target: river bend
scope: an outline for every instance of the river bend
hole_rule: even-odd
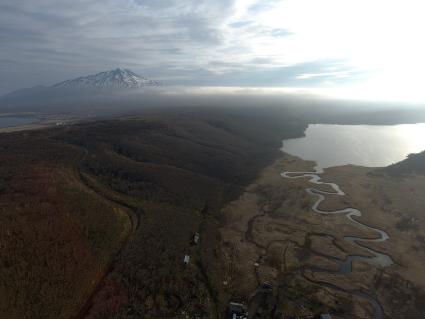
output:
[[[362,212],[355,208],[347,208],[331,211],[320,209],[320,205],[329,195],[344,196],[346,195],[337,184],[329,182],[322,182],[320,174],[323,174],[323,169],[315,168],[313,172],[293,172],[285,171],[281,173],[281,177],[291,179],[308,178],[310,183],[318,185],[326,185],[331,187],[333,191],[326,191],[315,188],[305,188],[306,192],[312,196],[317,198],[312,206],[312,210],[316,213],[327,215],[336,214],[340,214],[344,215],[353,223],[362,228],[376,233],[376,237],[372,238],[366,238],[351,236],[345,236],[344,240],[356,246],[370,255],[369,257],[354,255],[349,255],[345,260],[341,261],[334,259],[331,261],[339,263],[339,269],[336,271],[328,270],[323,268],[315,267],[307,268],[312,272],[321,272],[330,273],[347,274],[352,272],[352,264],[354,260],[360,260],[378,267],[385,267],[390,266],[393,262],[392,258],[388,255],[367,247],[366,244],[372,242],[381,242],[386,241],[389,237],[385,231],[367,225],[355,219],[362,217]],[[368,294],[360,291],[348,291],[332,284],[323,282],[321,285],[346,292],[359,297],[366,299],[374,309],[374,319],[383,319],[383,311],[382,307],[376,299]]]

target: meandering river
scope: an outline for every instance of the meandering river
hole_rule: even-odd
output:
[[[334,271],[323,268],[315,267],[308,268],[313,272],[319,272],[347,274],[352,272],[352,261],[359,260],[381,267],[385,267],[390,266],[393,262],[392,258],[388,255],[372,249],[365,246],[365,243],[372,242],[379,242],[386,241],[389,237],[385,231],[367,225],[355,219],[362,217],[362,212],[358,209],[349,207],[345,209],[330,211],[320,209],[320,205],[326,198],[326,196],[345,196],[345,194],[337,184],[328,182],[321,182],[320,174],[324,171],[316,168],[313,172],[293,172],[285,171],[281,173],[282,177],[291,179],[304,178],[308,178],[310,183],[318,185],[329,185],[334,191],[325,191],[315,188],[306,188],[305,190],[311,195],[317,198],[311,209],[316,213],[328,215],[329,214],[343,214],[352,222],[360,227],[376,233],[376,238],[366,238],[351,236],[345,236],[344,239],[367,253],[371,254],[371,257],[360,256],[356,255],[349,255],[345,260],[341,261],[335,258],[330,260],[339,264],[339,271]],[[374,310],[374,318],[379,319],[383,319],[383,312],[382,307],[374,297],[360,291],[348,291],[352,294],[366,299],[370,303]],[[347,291],[331,284],[323,283],[325,285],[335,289]]]
[[[357,226],[369,231],[375,232],[375,238],[366,238],[351,236],[344,236],[345,240],[365,252],[370,257],[351,255],[342,261],[335,258],[328,258],[339,265],[339,269],[334,271],[318,267],[307,268],[312,272],[320,272],[346,274],[351,273],[353,261],[360,260],[378,267],[387,267],[393,264],[392,258],[388,255],[367,247],[367,243],[387,241],[389,237],[385,231],[365,224],[360,221],[362,214],[360,210],[352,207],[331,211],[321,209],[320,204],[329,196],[346,196],[338,184],[330,182],[321,182],[321,175],[324,168],[347,164],[352,164],[373,167],[385,166],[404,159],[408,154],[425,150],[425,124],[399,125],[392,126],[346,125],[309,125],[304,138],[285,140],[283,144],[283,151],[306,160],[313,160],[318,164],[313,171],[295,172],[285,171],[281,172],[281,177],[291,179],[306,178],[313,185],[328,185],[334,191],[326,191],[313,187],[309,187],[304,190],[316,199],[311,208],[313,212],[326,215],[333,214],[342,214]],[[365,299],[369,302],[374,311],[374,319],[383,319],[383,310],[376,298],[364,292],[355,290],[349,291],[329,283],[321,282],[320,284],[334,289],[341,290]]]

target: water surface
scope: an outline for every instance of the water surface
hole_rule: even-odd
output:
[[[305,160],[312,160],[317,162],[319,168],[324,168],[348,164],[351,164],[370,167],[378,167],[387,166],[405,159],[409,153],[417,153],[425,150],[425,123],[418,124],[409,124],[386,126],[364,125],[341,125],[315,124],[309,125],[305,133],[305,137],[293,139],[284,140],[282,150],[287,153],[297,156]]]
[[[6,116],[4,117],[0,117],[0,128],[12,127],[31,123],[36,122],[38,119],[34,117],[30,116],[21,117],[15,116]]]

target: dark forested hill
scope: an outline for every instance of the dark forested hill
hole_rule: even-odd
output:
[[[415,154],[411,154],[404,160],[395,164],[388,166],[383,170],[389,173],[395,175],[406,174],[418,174],[425,175],[425,151],[420,153]]]
[[[242,110],[223,109],[182,109],[128,118],[95,122],[29,132],[2,134],[0,141],[0,250],[2,258],[0,265],[0,318],[160,318],[175,317],[183,313],[190,317],[201,316],[213,317],[222,306],[220,267],[217,260],[219,251],[217,227],[220,221],[220,208],[238,195],[245,185],[254,179],[259,170],[274,159],[284,137],[301,136],[306,125],[287,116],[283,111],[256,109]],[[190,240],[195,232],[200,232],[201,244],[193,247]],[[192,260],[184,267],[182,260],[187,253]]]

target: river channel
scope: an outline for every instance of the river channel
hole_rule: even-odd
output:
[[[282,151],[300,157],[305,160],[313,160],[318,164],[313,171],[304,171],[296,172],[284,171],[280,173],[283,178],[294,179],[306,179],[313,185],[330,187],[333,191],[325,191],[316,187],[308,187],[304,190],[316,199],[311,208],[314,213],[326,215],[337,214],[343,215],[358,227],[376,234],[373,238],[365,238],[345,235],[344,240],[364,251],[366,256],[351,255],[342,261],[337,258],[327,258],[339,265],[337,271],[327,269],[319,267],[310,267],[306,269],[314,273],[321,272],[333,274],[348,274],[353,271],[352,266],[354,261],[359,260],[377,267],[387,267],[393,264],[392,258],[388,255],[368,247],[367,243],[387,241],[390,237],[384,230],[366,225],[360,221],[363,212],[353,207],[332,211],[320,209],[320,204],[330,196],[345,196],[344,191],[337,184],[330,182],[321,182],[321,176],[324,168],[349,164],[373,167],[386,166],[404,159],[408,154],[423,151],[425,147],[425,123],[417,124],[386,126],[356,125],[327,125],[321,124],[309,125],[303,138],[284,140]],[[348,291],[342,288],[326,282],[320,282],[321,285],[337,290],[343,291],[367,300],[374,310],[374,319],[383,319],[383,308],[375,297],[362,291]]]

